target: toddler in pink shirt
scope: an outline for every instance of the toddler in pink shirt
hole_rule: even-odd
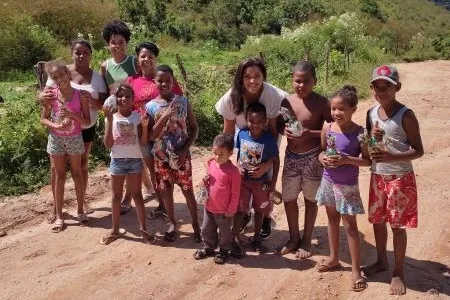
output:
[[[224,264],[229,256],[232,245],[233,237],[232,229],[233,217],[237,210],[240,192],[241,178],[238,168],[229,160],[233,153],[234,141],[232,135],[220,134],[214,138],[213,149],[214,157],[208,161],[208,175],[205,181],[209,194],[208,199],[205,205],[201,235],[203,242],[203,247],[194,253],[194,258],[198,260],[211,256],[215,256],[214,261],[219,264]],[[214,252],[217,247],[219,247],[218,253]]]

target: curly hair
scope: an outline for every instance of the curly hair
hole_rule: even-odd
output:
[[[108,44],[110,40],[112,35],[122,35],[127,43],[128,43],[131,37],[131,33],[128,27],[123,21],[118,20],[114,20],[111,22],[106,24],[103,29],[102,35],[104,40],[105,40]]]

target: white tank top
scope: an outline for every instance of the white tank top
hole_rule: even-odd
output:
[[[399,153],[407,151],[411,148],[408,142],[406,133],[403,128],[402,124],[404,113],[410,109],[404,106],[400,109],[390,118],[383,120],[378,116],[380,106],[379,104],[370,110],[370,121],[373,127],[376,121],[378,121],[379,126],[388,136],[391,140],[386,148],[391,153]],[[377,174],[386,175],[400,175],[408,173],[412,170],[412,164],[410,160],[406,160],[404,161],[399,161],[391,163],[380,163],[372,162],[371,171]]]

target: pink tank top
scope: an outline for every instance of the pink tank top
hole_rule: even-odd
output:
[[[55,96],[58,100],[53,102],[52,107],[52,120],[57,123],[59,119],[59,114],[62,106],[64,106],[69,110],[77,114],[81,115],[81,106],[80,91],[75,88],[72,99],[68,102],[64,102],[61,100],[60,91],[58,88],[52,90]],[[51,132],[53,135],[62,136],[76,136],[81,134],[81,125],[79,121],[71,118],[69,118],[70,122],[70,125],[66,127],[62,130],[56,129],[52,129]]]

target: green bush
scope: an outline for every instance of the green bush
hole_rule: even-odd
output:
[[[23,70],[31,70],[32,66],[38,61],[43,60],[49,60],[56,49],[60,47],[58,43],[46,28],[38,25],[34,25],[30,18],[13,19],[9,18],[3,20],[3,24],[0,28],[0,36],[2,36],[2,41],[0,44],[0,70],[10,70],[14,69]]]
[[[17,92],[11,91],[2,95],[6,98],[6,102],[0,108],[0,172],[2,175],[0,179],[0,195],[5,195],[20,194],[28,192],[48,183],[49,175],[49,160],[46,151],[46,129],[40,124],[39,117],[39,107],[36,101],[36,97],[34,92]]]

